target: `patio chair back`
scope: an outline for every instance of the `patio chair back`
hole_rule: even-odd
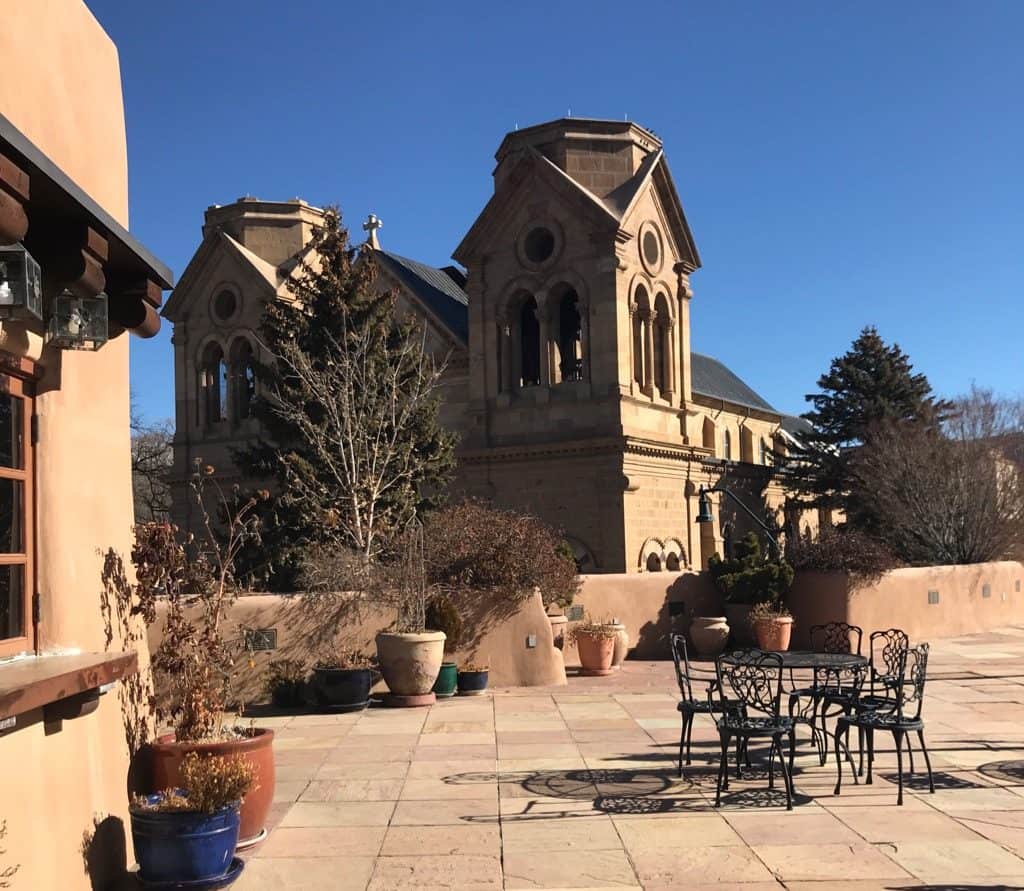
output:
[[[670,643],[677,681],[682,699],[686,701],[694,701],[693,687],[694,683],[709,685],[715,681],[715,674],[710,668],[700,668],[693,665],[688,658],[688,650],[684,634],[674,633],[670,635]],[[706,693],[702,692],[700,696],[700,701],[705,701]]]
[[[743,712],[757,711],[771,717],[779,718],[783,672],[783,660],[779,654],[755,649],[735,651],[716,661],[718,691],[724,710],[727,696],[739,703]]]
[[[897,713],[899,721],[920,719],[922,710],[929,652],[929,643],[923,643],[912,648],[906,655],[902,682],[899,687]]]
[[[851,653],[860,655],[861,651],[863,632],[862,628],[843,622],[830,622],[810,626],[811,649],[816,652],[832,654],[846,654]]]
[[[870,636],[870,688],[872,696],[885,695],[896,690],[902,679],[909,647],[909,637],[902,629],[891,628],[886,630],[872,632]]]

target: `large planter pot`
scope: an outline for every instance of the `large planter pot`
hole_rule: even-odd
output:
[[[612,674],[613,670],[612,666],[616,637],[600,635],[594,635],[583,632],[577,632],[575,640],[581,665],[581,674],[589,676],[604,676]]]
[[[754,634],[749,619],[749,615],[752,608],[752,604],[726,604],[724,609],[732,636],[732,644],[739,646],[753,646],[756,642]]]
[[[148,883],[166,883],[166,887],[178,887],[178,883],[199,884],[214,881],[225,876],[231,867],[239,837],[240,818],[238,806],[234,804],[211,814],[188,812],[162,812],[143,809],[133,805],[130,809],[131,831],[141,879]],[[152,795],[146,798],[154,803],[160,796]]]
[[[376,643],[381,672],[390,692],[389,705],[430,705],[435,699],[432,688],[438,676],[443,659],[446,635],[438,630],[416,633],[381,632],[376,636]]]
[[[459,671],[457,677],[458,692],[460,696],[465,696],[482,695],[486,690],[488,683],[488,679],[489,673],[487,669],[482,670],[464,671]]]
[[[713,659],[722,653],[726,645],[730,630],[730,626],[725,617],[694,617],[689,628],[690,636],[699,655],[706,659]]]
[[[566,627],[568,623],[568,619],[564,614],[554,615],[549,614],[548,618],[551,625],[553,644],[556,649],[560,650],[564,650],[565,635]]]
[[[770,651],[787,651],[790,644],[793,621],[792,617],[777,617],[770,619],[760,619],[754,623],[754,630],[756,635],[758,647],[763,650]]]
[[[244,847],[259,841],[265,834],[266,819],[274,797],[275,783],[275,771],[272,745],[274,734],[272,729],[256,728],[248,736],[215,742],[175,742],[173,734],[161,736],[150,746],[151,758],[152,793],[182,786],[180,767],[186,755],[194,751],[202,756],[241,756],[255,767],[255,787],[245,798],[240,811],[239,846]]]
[[[459,675],[457,664],[453,662],[443,662],[432,689],[435,695],[439,698],[449,698],[455,695],[459,679]]]
[[[310,687],[314,704],[320,708],[343,713],[365,710],[369,702],[372,683],[372,674],[369,668],[314,668],[312,681]]]
[[[627,629],[620,622],[614,621],[607,626],[616,631],[616,636],[614,642],[612,665],[613,668],[620,668],[627,656],[629,644],[629,637]]]

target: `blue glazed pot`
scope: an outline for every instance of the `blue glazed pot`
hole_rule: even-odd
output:
[[[212,814],[189,812],[161,812],[131,807],[130,814],[133,840],[142,880],[146,882],[196,882],[219,878],[229,870],[237,846],[240,823],[239,805],[235,803]],[[145,796],[149,803],[160,801],[160,794]]]
[[[443,662],[436,680],[433,687],[433,691],[437,697],[445,698],[452,697],[456,691],[458,672],[456,663],[452,662]]]
[[[481,695],[486,690],[488,682],[488,670],[481,671],[459,671],[457,681],[458,691],[460,695]]]

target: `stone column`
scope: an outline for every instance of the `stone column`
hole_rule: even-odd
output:
[[[677,372],[675,360],[676,351],[675,346],[675,320],[667,319],[665,324],[666,330],[665,335],[666,353],[665,357],[666,367],[666,390],[662,396],[671,404],[675,404],[675,399]]]
[[[680,375],[678,391],[684,408],[692,402],[690,327],[690,302],[693,296],[693,292],[690,286],[689,275],[693,270],[689,264],[679,263],[673,268],[677,275],[677,296],[679,311],[679,347],[678,368]]]
[[[631,395],[635,395],[637,386],[636,373],[636,369],[637,365],[635,329],[637,314],[639,310],[637,302],[630,302],[628,307],[629,311],[628,341],[629,349],[629,391]],[[641,372],[642,370],[642,357],[641,359]]]
[[[589,304],[585,304],[581,302],[577,302],[577,308],[580,318],[580,366],[581,370],[580,377],[581,381],[589,381],[590,375],[590,355],[589,320]]]

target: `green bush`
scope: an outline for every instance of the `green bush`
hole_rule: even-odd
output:
[[[727,603],[736,604],[781,603],[792,584],[795,570],[781,558],[772,558],[764,555],[759,536],[751,531],[733,547],[733,556],[724,560],[716,554],[710,558],[708,567],[713,581]]]
[[[443,594],[433,596],[426,608],[425,624],[427,629],[435,631],[442,631],[446,634],[445,647],[446,653],[451,653],[457,650],[463,638],[463,622],[456,607],[450,598]]]

